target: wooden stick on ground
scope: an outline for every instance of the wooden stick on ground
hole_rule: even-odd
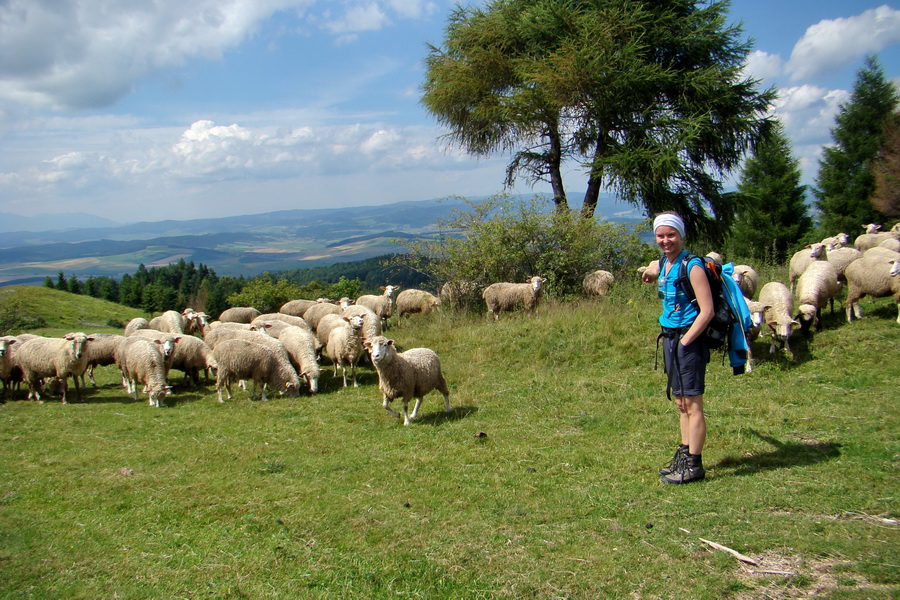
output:
[[[740,561],[757,566],[759,563],[753,559],[725,546],[702,538],[697,538],[715,549],[729,553],[736,557]]]

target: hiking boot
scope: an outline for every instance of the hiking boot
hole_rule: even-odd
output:
[[[681,464],[689,452],[687,445],[683,444],[679,445],[672,458],[669,464],[658,471],[660,476],[665,476],[679,470]]]
[[[680,465],[676,470],[669,474],[661,477],[662,482],[668,484],[683,484],[705,479],[705,472],[699,455],[694,455],[686,454]]]

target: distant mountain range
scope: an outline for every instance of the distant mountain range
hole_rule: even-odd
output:
[[[355,261],[405,250],[396,240],[432,237],[438,232],[437,222],[451,218],[455,210],[466,210],[468,206],[462,199],[452,198],[361,207],[289,210],[231,217],[121,224],[83,213],[29,218],[0,213],[3,233],[0,237],[0,285],[39,284],[48,276],[55,278],[59,271],[83,280],[90,276],[108,276],[117,278],[126,273],[134,273],[142,262],[146,267],[163,266],[181,259],[205,264],[221,275],[253,276],[266,271],[272,272]],[[597,209],[613,221],[640,221],[641,215],[608,201]],[[18,223],[23,229],[11,230]]]

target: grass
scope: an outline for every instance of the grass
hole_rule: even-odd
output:
[[[226,404],[217,404],[213,385],[191,390],[178,385],[165,410],[126,398],[114,367],[106,367],[81,404],[33,403],[17,399],[0,406],[0,597],[5,598],[641,598],[894,598],[900,595],[897,384],[893,362],[900,335],[891,299],[866,304],[866,318],[849,326],[838,311],[813,338],[794,342],[795,357],[771,356],[760,342],[754,373],[735,377],[716,354],[709,368],[707,399],[709,438],[704,458],[708,480],[686,486],[663,486],[655,473],[677,444],[677,414],[665,396],[663,374],[653,370],[658,302],[650,286],[623,285],[604,301],[543,305],[535,316],[513,315],[495,323],[479,315],[431,314],[387,331],[402,347],[430,346],[441,356],[454,410],[445,415],[438,393],[426,397],[418,421],[406,428],[381,408],[375,372],[363,366],[358,389],[344,389],[327,373],[318,394],[253,403],[242,393]],[[756,567],[706,545],[701,538],[723,544],[757,560]],[[48,331],[73,329],[47,313]],[[103,312],[86,320],[104,322]]]

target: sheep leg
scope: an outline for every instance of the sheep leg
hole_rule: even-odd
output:
[[[390,401],[386,395],[383,398],[383,408],[393,417],[398,418],[402,415],[396,411],[390,408],[389,403]]]
[[[98,387],[93,374],[94,365],[89,365],[86,371],[86,373],[91,383],[94,387]],[[82,376],[82,383],[84,386],[84,376]]]
[[[345,366],[341,365],[341,370],[343,381],[343,387],[346,388],[348,387],[347,383],[346,368]]]
[[[415,398],[415,401],[416,400],[414,405],[413,412],[410,414],[409,419],[415,419],[417,418],[419,409],[422,401],[422,397]]]
[[[358,388],[359,386],[356,378],[355,369],[355,365],[351,363],[351,373],[353,386],[354,388]]]
[[[445,412],[448,413],[452,411],[449,394],[448,392],[443,393],[443,394],[445,402]]]
[[[409,402],[408,398],[404,396],[402,401],[403,403],[403,410],[404,426],[407,426],[411,424],[411,420],[409,414],[408,407],[409,409]]]
[[[266,393],[267,388],[268,384],[267,383],[263,383],[261,387],[261,401],[268,401],[268,399]]]

